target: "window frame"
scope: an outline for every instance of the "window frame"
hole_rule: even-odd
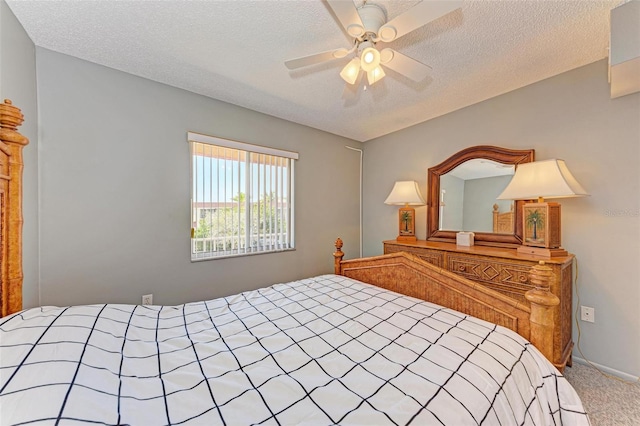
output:
[[[190,219],[191,223],[190,246],[190,254],[191,262],[196,262],[219,259],[289,251],[295,250],[295,163],[299,158],[299,154],[296,152],[258,145],[192,132],[187,132],[187,139],[190,153],[189,157],[190,165]],[[194,245],[195,233],[200,220],[198,210],[195,206],[198,202],[204,202],[197,199],[196,189],[194,160],[197,156],[194,143],[204,144],[222,148],[236,150],[245,154],[244,160],[237,159],[239,166],[245,164],[245,179],[243,188],[238,187],[238,193],[245,193],[245,230],[244,235],[237,234],[238,239],[245,238],[245,251],[241,252],[239,248],[223,254],[212,254],[216,251],[202,251],[199,257]],[[255,192],[253,182],[249,179],[251,166],[253,162],[254,155],[265,155],[286,160],[287,178],[287,203],[288,219],[286,225],[286,248],[274,248],[269,245],[259,246],[259,250],[250,250],[246,244],[255,235],[250,231],[251,205],[251,200]],[[212,205],[221,203],[219,195],[209,201]],[[283,198],[278,197],[275,203],[277,210],[277,205]],[[238,186],[243,181],[239,177]],[[260,187],[256,193],[261,194]],[[210,179],[211,182],[218,179]]]

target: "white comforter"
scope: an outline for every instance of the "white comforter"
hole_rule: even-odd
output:
[[[507,329],[434,305],[339,276],[325,275],[218,299],[175,306],[94,305],[63,308],[49,307],[28,310],[0,320],[0,424],[126,424],[137,425],[362,424],[532,425],[589,424],[589,420],[575,391],[553,366],[527,341]]]

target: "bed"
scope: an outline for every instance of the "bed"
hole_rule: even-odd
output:
[[[509,425],[590,424],[578,395],[557,369],[546,359],[552,344],[554,299],[545,286],[548,278],[544,264],[531,271],[537,288],[526,296],[531,304],[525,305],[404,253],[344,261],[339,239],[334,254],[334,273],[276,285],[222,298],[173,306],[145,306],[108,304],[66,307],[41,307],[8,313],[0,319],[0,425],[36,424],[227,425],[264,424],[383,424]],[[21,208],[19,203],[2,202],[3,244],[17,227],[9,227],[4,219]],[[10,290],[14,310],[21,290],[14,276]],[[5,270],[7,250],[3,245],[2,262]]]
[[[510,211],[506,212],[500,212],[498,204],[493,204],[493,233],[504,234],[512,234],[514,231],[514,218],[513,203],[511,206]]]

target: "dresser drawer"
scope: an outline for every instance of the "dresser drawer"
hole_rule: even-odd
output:
[[[454,253],[449,253],[447,259],[445,268],[450,271],[474,281],[479,282],[486,286],[518,300],[527,303],[524,294],[535,287],[529,281],[529,275],[532,265],[530,262],[503,261],[492,257],[472,256]]]

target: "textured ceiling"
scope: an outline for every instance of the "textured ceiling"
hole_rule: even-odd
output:
[[[360,141],[366,141],[490,98],[606,57],[609,33],[609,10],[624,1],[552,0],[465,1],[461,8],[393,42],[389,46],[432,67],[431,75],[418,84],[388,69],[387,77],[346,102],[342,97],[345,84],[338,74],[348,58],[289,72],[283,61],[341,47],[350,48],[351,42],[325,2],[320,0],[222,1],[114,1],[41,1],[7,0],[8,4],[36,45],[254,110]],[[384,7],[390,20],[419,1],[369,0]]]

